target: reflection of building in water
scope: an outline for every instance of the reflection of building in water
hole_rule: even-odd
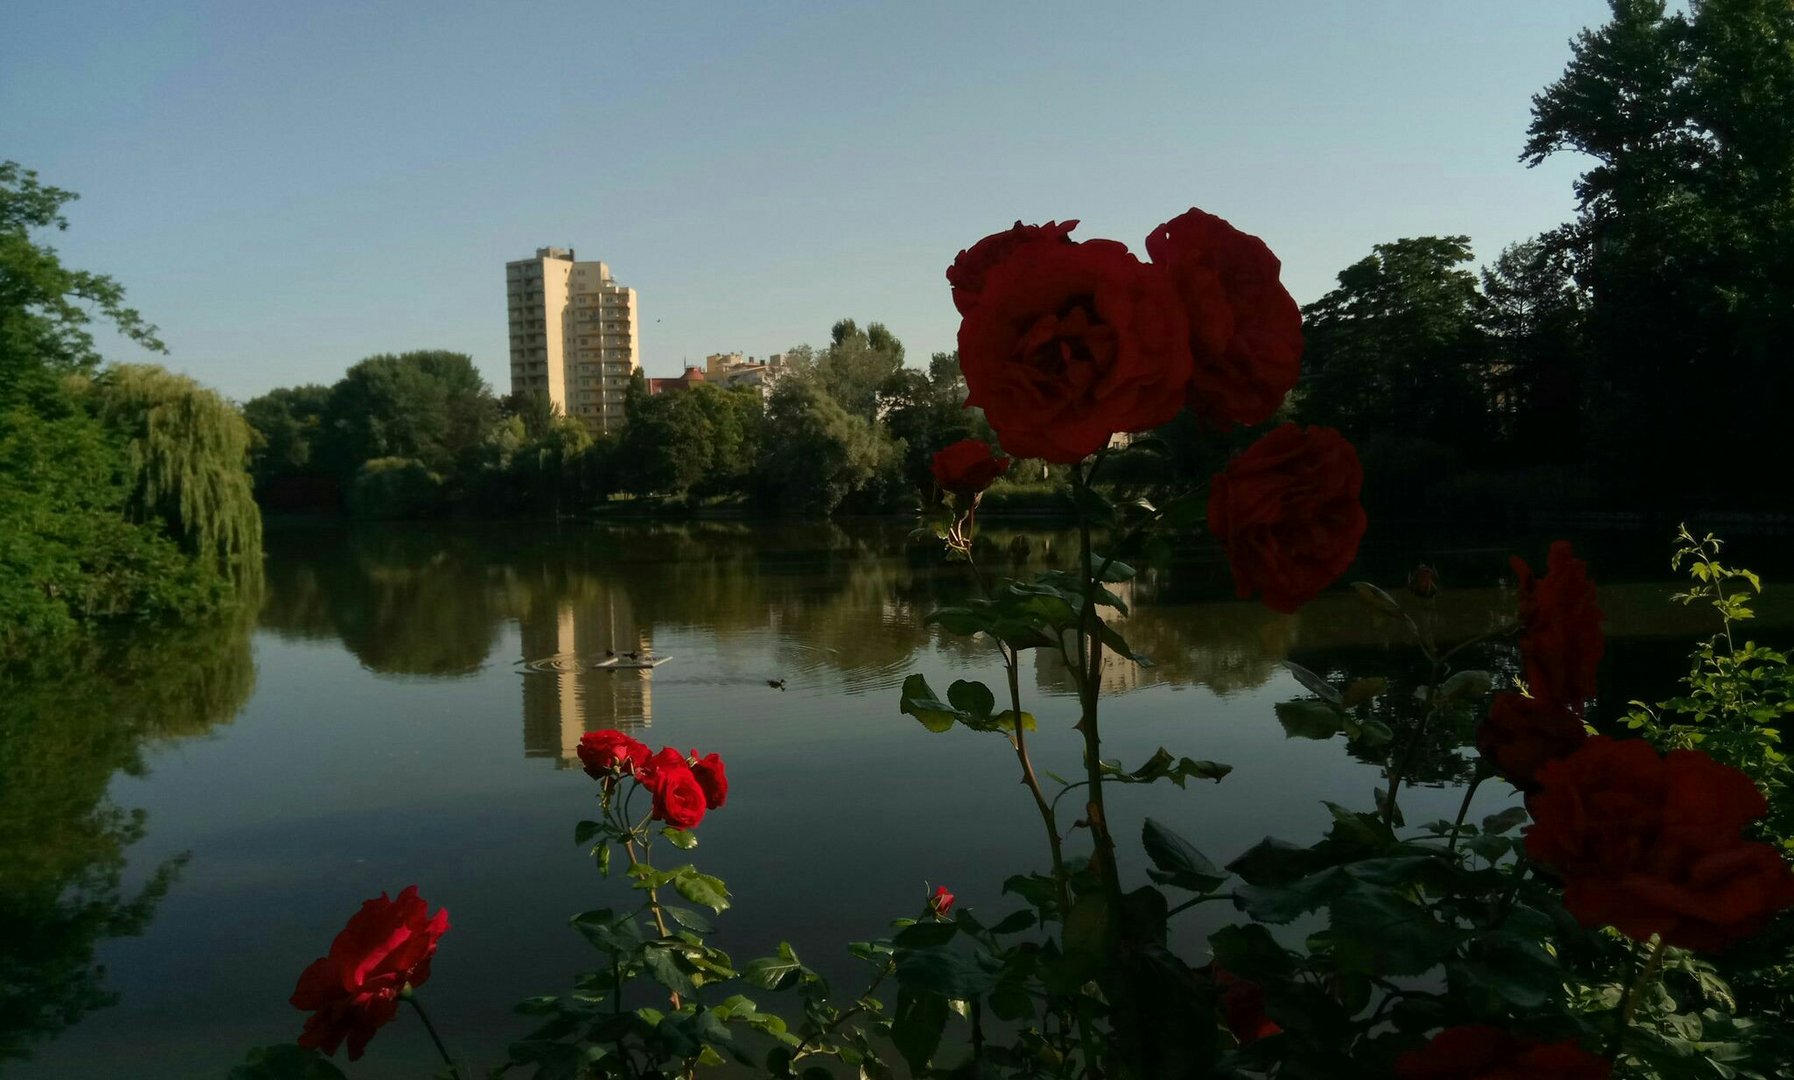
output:
[[[1135,689],[1142,685],[1142,669],[1139,664],[1106,648],[1101,657],[1100,692],[1104,694],[1120,693]],[[1056,649],[1035,649],[1036,685],[1039,689],[1053,691],[1072,689],[1074,685],[1064,660]],[[1108,584],[1109,591],[1132,609],[1136,602],[1135,581]],[[1098,609],[1104,620],[1126,637],[1128,618],[1117,609],[1104,606]]]
[[[634,729],[651,723],[653,669],[609,669],[592,667],[612,654],[651,652],[650,636],[639,627],[625,592],[608,589],[595,596],[530,604],[519,619],[523,657],[523,740],[525,757],[554,757],[561,768],[576,764],[576,748],[583,733],[610,728]]]

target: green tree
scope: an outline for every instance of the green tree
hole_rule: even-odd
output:
[[[76,194],[39,183],[36,172],[9,161],[0,163],[0,405],[28,390],[42,395],[49,384],[49,376],[93,371],[101,360],[90,328],[97,310],[121,335],[154,352],[166,352],[155,331],[136,311],[123,305],[123,289],[110,277],[64,267],[54,249],[35,241],[32,232],[44,229],[66,230],[68,223],[60,208],[77,198]]]
[[[1586,294],[1575,284],[1571,256],[1552,234],[1507,247],[1482,273],[1483,321],[1490,345],[1489,388],[1498,419],[1504,460],[1518,465],[1571,463],[1582,460],[1584,449],[1582,434],[1586,370]]]
[[[291,478],[315,475],[318,471],[318,443],[325,420],[331,392],[327,386],[312,384],[295,387],[278,388],[245,403],[242,413],[253,430],[251,470],[258,492]]]
[[[1612,0],[1610,21],[1577,37],[1564,75],[1536,96],[1522,160],[1533,165],[1566,150],[1594,161],[1576,183],[1579,217],[1563,234],[1579,282],[1589,291],[1590,367],[1587,419],[1591,448],[1613,490],[1632,499],[1703,498],[1709,501],[1774,503],[1782,485],[1780,415],[1794,382],[1787,358],[1794,350],[1794,7],[1785,0],[1697,0],[1674,12],[1659,0]],[[1734,467],[1712,471],[1695,447],[1722,439]]]
[[[325,421],[324,458],[339,476],[351,476],[362,463],[376,458],[397,457],[417,459],[433,472],[448,474],[481,442],[498,413],[498,404],[470,357],[460,353],[428,350],[372,356],[352,366],[332,388]]]
[[[1407,238],[1375,246],[1371,255],[1340,272],[1338,287],[1305,308],[1305,376],[1295,409],[1303,422],[1335,426],[1361,446],[1371,474],[1370,461],[1417,462],[1433,457],[1428,472],[1450,467],[1457,454],[1487,454],[1494,427],[1486,401],[1486,342],[1478,320],[1480,305],[1476,275],[1464,266],[1473,258],[1465,236]],[[1407,487],[1412,479],[1381,470],[1390,487]]]
[[[252,431],[236,407],[191,379],[151,365],[117,365],[94,379],[92,394],[96,415],[124,440],[127,465],[127,511],[134,520],[157,522],[198,560],[234,576],[260,576],[261,521],[247,469]]]
[[[900,449],[880,428],[843,408],[833,397],[805,379],[781,379],[768,398],[765,434],[757,474],[759,483],[774,504],[785,511],[805,515],[827,515],[856,495],[875,501],[892,493],[883,490],[883,479],[896,473]]]

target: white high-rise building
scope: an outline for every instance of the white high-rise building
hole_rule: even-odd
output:
[[[572,248],[538,248],[534,257],[505,264],[513,394],[542,393],[567,416],[579,418],[595,431],[616,431],[624,422],[624,399],[630,379],[640,368],[637,293],[614,280],[605,262],[577,262]]]

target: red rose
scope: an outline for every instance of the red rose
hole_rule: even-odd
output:
[[[613,728],[584,734],[575,750],[587,773],[597,780],[619,771],[639,768],[649,760],[650,752],[645,744]]]
[[[1009,454],[1071,464],[1107,445],[1113,433],[1145,430],[1164,424],[1177,414],[1190,372],[1187,319],[1165,275],[1112,241],[1095,240],[1078,243],[1024,243],[987,268],[976,306],[963,318],[958,336],[961,368],[969,389],[966,405],[980,407]]]
[[[939,918],[944,918],[950,910],[955,900],[955,896],[943,886],[938,886],[928,900],[927,905],[929,912]]]
[[[1603,654],[1602,613],[1597,604],[1595,586],[1587,575],[1587,563],[1573,556],[1570,542],[1561,540],[1552,543],[1548,556],[1548,573],[1543,579],[1535,578],[1529,566],[1517,556],[1510,561],[1518,580],[1520,616],[1523,629],[1520,646],[1529,689],[1534,696],[1563,703],[1580,715],[1587,700],[1595,695],[1595,671]]]
[[[1639,941],[1658,933],[1670,945],[1693,949],[1718,949],[1757,932],[1778,910],[1794,905],[1794,874],[1772,846],[1742,839],[1743,827],[1767,811],[1767,801],[1748,776],[1696,750],[1674,750],[1661,756],[1647,742],[1593,736],[1573,755],[1546,763],[1537,774],[1538,789],[1527,802],[1534,821],[1524,832],[1528,856],[1555,869],[1564,881],[1563,904],[1585,926],[1611,925]]]
[[[932,456],[931,469],[937,484],[944,490],[955,494],[972,495],[983,490],[1008,470],[1012,459],[997,457],[989,445],[978,439],[965,439],[951,444]]]
[[[1576,713],[1560,703],[1513,693],[1501,693],[1494,696],[1487,719],[1478,727],[1476,738],[1478,751],[1494,765],[1499,773],[1517,788],[1528,792],[1536,787],[1536,773],[1546,762],[1568,756],[1580,748],[1588,737],[1582,721]]]
[[[1466,1025],[1442,1030],[1423,1048],[1407,1052],[1397,1060],[1394,1072],[1398,1080],[1589,1080],[1604,1080],[1610,1075],[1610,1063],[1570,1041],[1545,1044],[1484,1025]]]
[[[658,752],[637,772],[641,782],[651,792],[653,799],[651,817],[679,829],[690,829],[700,823],[708,808],[706,792],[685,756],[668,746]]]
[[[289,1003],[312,1013],[297,1043],[333,1055],[347,1036],[350,1061],[359,1059],[376,1030],[396,1016],[399,993],[407,987],[419,987],[427,981],[438,938],[450,927],[445,909],[427,918],[427,905],[413,884],[392,901],[384,894],[366,901],[333,941],[328,955],[316,960],[303,971]]]
[[[1225,1024],[1242,1046],[1269,1036],[1281,1033],[1283,1029],[1268,1017],[1265,1011],[1265,995],[1262,985],[1240,978],[1218,964],[1211,964],[1211,973],[1216,986],[1221,990],[1220,1003]]]
[[[1266,606],[1290,614],[1339,577],[1352,562],[1367,522],[1359,498],[1363,472],[1354,447],[1334,429],[1285,424],[1264,435],[1211,479],[1208,512],[1209,529],[1226,551],[1240,598],[1259,591]]]
[[[1188,314],[1193,368],[1187,404],[1194,415],[1217,428],[1257,424],[1270,418],[1298,379],[1303,344],[1300,309],[1279,281],[1280,263],[1260,238],[1241,232],[1222,219],[1194,208],[1155,229],[1145,240],[1153,264],[1166,269]]]
[[[1006,258],[1019,248],[1034,242],[1071,244],[1068,235],[1079,223],[1075,220],[1062,223],[1049,222],[1044,225],[1024,225],[1019,219],[1010,230],[985,237],[970,248],[961,251],[946,272],[955,305],[962,317],[976,307],[987,274],[992,266]]]
[[[1407,581],[1407,587],[1412,594],[1422,599],[1430,599],[1437,595],[1439,584],[1437,571],[1428,564],[1421,563],[1410,572]]]
[[[728,782],[723,761],[718,754],[712,753],[690,765],[691,769],[704,793],[707,808],[712,810],[721,808],[725,803],[728,791]],[[691,756],[697,758],[695,749]]]

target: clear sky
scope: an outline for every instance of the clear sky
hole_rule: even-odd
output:
[[[959,249],[1015,220],[1082,219],[1078,237],[1112,236],[1139,250],[1151,227],[1196,204],[1269,241],[1299,302],[1314,300],[1375,243],[1410,235],[1468,233],[1480,258],[1571,217],[1572,159],[1529,170],[1517,162],[1533,94],[1562,72],[1576,30],[1605,20],[1603,0],[1196,0],[1151,4],[1029,2],[805,2],[277,3],[64,0],[9,6],[0,35],[0,152],[81,196],[56,244],[70,265],[114,275],[172,348],[166,363],[242,400],[279,385],[333,381],[350,362],[378,352],[440,347],[471,353],[500,394],[509,389],[502,263],[553,244],[605,262],[641,295],[643,364],[657,376],[717,350],[759,354],[825,338],[836,317],[887,323],[917,362],[953,345],[958,322],[941,273]],[[109,358],[147,358],[107,334]]]

